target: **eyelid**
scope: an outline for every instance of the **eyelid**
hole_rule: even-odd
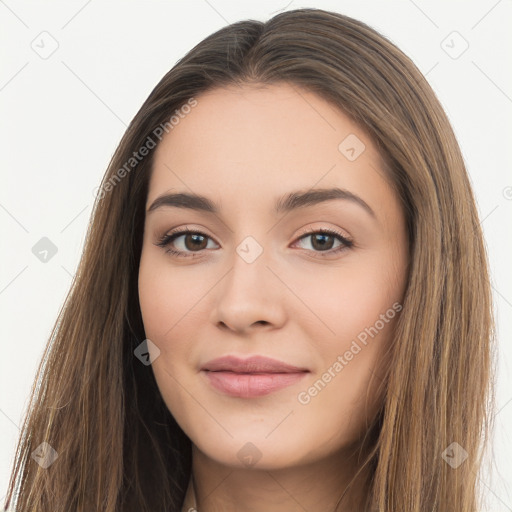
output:
[[[191,233],[195,234],[199,234],[213,240],[217,243],[212,235],[208,234],[206,229],[202,227],[190,227],[189,225],[185,225],[185,226],[169,229],[163,232],[163,234],[158,238],[162,238],[166,236],[170,236],[187,234]]]
[[[347,232],[343,233],[340,229],[336,228],[332,228],[323,226],[324,227],[308,227],[302,234],[297,237],[297,240],[309,235],[320,233],[324,233],[339,237],[349,242],[353,242],[352,238]]]

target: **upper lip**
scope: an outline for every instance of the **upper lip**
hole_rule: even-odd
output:
[[[263,356],[257,355],[244,359],[234,356],[225,356],[218,358],[212,360],[203,365],[202,370],[213,371],[228,371],[238,373],[287,373],[308,372],[308,369],[291,365],[281,361]]]

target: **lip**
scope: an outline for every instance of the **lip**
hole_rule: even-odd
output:
[[[289,373],[306,372],[310,370],[303,368],[291,365],[281,361],[263,356],[257,355],[244,359],[231,355],[214,359],[204,364],[201,370],[214,371],[229,371],[239,373]]]
[[[292,385],[302,379],[309,371],[308,369],[288,364],[278,360],[262,356],[253,356],[246,359],[241,359],[235,356],[226,356],[209,361],[201,368],[201,372],[205,375],[210,385],[219,391],[230,396],[248,398],[266,395]]]

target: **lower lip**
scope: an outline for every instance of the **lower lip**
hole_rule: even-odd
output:
[[[248,398],[262,396],[266,395],[292,385],[300,380],[305,376],[307,372],[289,373],[248,374],[218,371],[203,371],[212,386],[216,389],[230,396]]]

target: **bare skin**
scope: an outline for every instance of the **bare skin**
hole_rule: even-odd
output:
[[[338,110],[317,95],[287,84],[262,87],[247,86],[216,89],[197,97],[198,105],[167,134],[156,151],[149,189],[139,281],[140,304],[147,336],[161,352],[151,365],[164,401],[193,444],[193,471],[198,511],[278,512],[295,510],[332,511],[357,468],[352,454],[383,399],[376,389],[381,384],[382,360],[400,310],[406,281],[407,247],[405,220],[398,198],[388,182],[380,154],[365,132]],[[229,354],[243,359],[258,353],[308,370],[300,380],[264,396],[232,396],[214,388],[202,368],[209,360]],[[358,197],[326,200],[275,214],[275,202],[291,192],[338,188]],[[200,194],[218,205],[217,213],[165,205],[149,210],[158,197],[177,192]],[[356,482],[337,510],[351,511],[363,491]],[[157,245],[166,234],[189,230],[193,233],[179,235],[163,247]],[[195,501],[190,487],[182,510],[187,511]],[[186,255],[169,254],[168,248]]]

